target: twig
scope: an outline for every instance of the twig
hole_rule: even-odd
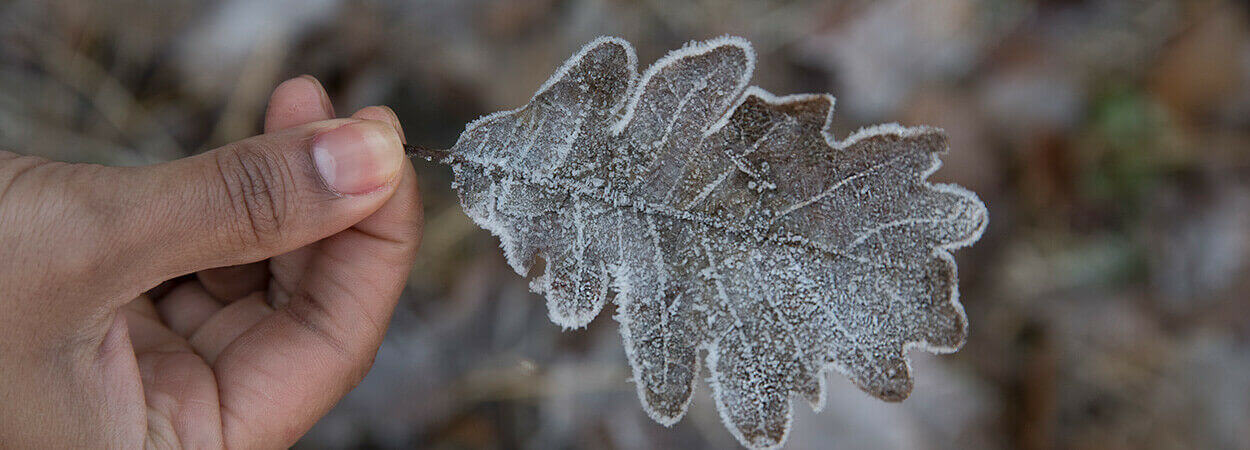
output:
[[[431,148],[418,145],[404,144],[406,156],[411,157],[419,157],[432,162],[448,163],[457,160],[448,150]]]

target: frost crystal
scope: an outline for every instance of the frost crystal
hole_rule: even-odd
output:
[[[546,297],[552,321],[565,327],[585,327],[611,298],[616,304],[624,345],[643,407],[654,420],[669,426],[684,416],[703,366],[721,415],[730,431],[748,448],[774,448],[784,443],[791,421],[791,398],[797,395],[822,408],[826,368],[835,368],[868,393],[890,402],[904,399],[913,387],[906,352],[909,347],[949,353],[962,346],[967,320],[957,299],[956,268],[948,251],[974,242],[987,224],[987,212],[977,196],[957,186],[926,183],[948,145],[941,130],[884,125],[860,131],[839,143],[828,134],[834,99],[826,94],[777,97],[748,84],[756,58],[747,41],[729,37],[688,45],[655,62],[639,79],[632,45],[617,38],[598,38],[568,60],[523,108],[488,115],[470,124],[446,159],[453,166],[461,202],[470,217],[499,237],[510,266],[524,276],[541,256],[546,268],[530,285]]]

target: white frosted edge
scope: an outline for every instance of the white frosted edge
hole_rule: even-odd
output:
[[[755,96],[770,105],[776,106],[807,101],[818,98],[823,98],[829,101],[830,106],[826,113],[825,120],[821,128],[821,132],[826,141],[832,145],[834,140],[828,131],[831,126],[836,98],[827,93],[811,93],[791,94],[783,96],[777,96],[760,87],[752,85],[748,86],[729,110],[722,114],[719,119],[705,129],[703,137],[709,137],[724,127],[735,113],[748,98]]]
[[[630,81],[631,87],[637,78],[637,57],[634,47],[627,41],[621,38],[612,36],[599,36],[585,45],[571,57],[565,60],[557,70],[535,92],[527,103],[517,108],[499,111],[479,117],[467,125],[461,136],[468,132],[497,117],[516,113],[528,107],[536,97],[545,92],[566,75],[571,68],[577,63],[590,51],[605,43],[614,43],[620,45],[625,51],[627,58],[627,69],[630,75]]]
[[[632,119],[636,107],[642,96],[642,92],[653,77],[666,67],[683,58],[700,55],[725,46],[731,46],[738,47],[743,50],[747,63],[747,67],[735,87],[735,91],[742,91],[749,82],[754,70],[756,62],[756,54],[749,41],[740,37],[726,35],[704,41],[692,41],[687,43],[681,48],[671,51],[651,65],[643,74],[639,82],[633,85],[628,96],[629,100],[620,119],[608,129],[613,134],[620,134]]]
[[[971,234],[965,240],[955,241],[938,247],[949,250],[957,249],[969,246],[979,240],[988,225],[988,211],[984,203],[977,194],[961,186],[952,184],[940,183],[930,183],[930,187],[938,191],[953,194],[964,198],[972,202],[979,210],[977,215],[985,218],[978,229]]]
[[[593,49],[605,43],[614,43],[619,45],[625,49],[628,61],[627,65],[631,74],[636,74],[637,57],[633,46],[627,41],[621,38],[610,36],[599,36],[582,47],[579,51],[569,58],[542,84],[531,98],[531,102],[538,96],[550,89],[553,85],[566,75],[568,71],[588,53]]]
[[[550,269],[547,269],[542,277],[544,278],[544,286],[537,286],[542,288],[541,293],[536,287],[537,279],[530,281],[531,291],[544,296],[548,299],[547,303],[548,315],[549,320],[558,325],[565,331],[573,329],[578,329],[587,328],[590,322],[599,315],[606,304],[606,298],[609,285],[605,284],[600,290],[600,298],[598,298],[592,308],[582,313],[576,314],[563,314],[559,313],[559,308],[554,307],[547,291],[547,287],[550,283],[550,278],[548,275]]]
[[[861,128],[848,136],[843,140],[830,142],[834,147],[839,149],[843,149],[857,142],[862,139],[882,135],[894,135],[905,138],[936,132],[943,132],[939,128],[928,126],[905,127],[896,123],[891,122]]]
[[[613,317],[620,325],[620,332],[624,348],[631,371],[630,381],[634,383],[637,396],[645,413],[654,421],[665,427],[671,427],[682,419],[687,413],[696,391],[698,375],[701,370],[701,361],[696,357],[694,371],[690,384],[690,394],[681,406],[678,413],[672,417],[665,416],[654,409],[646,399],[645,384],[641,381],[643,377],[640,365],[634,363],[637,357],[633,339],[627,331],[631,328],[632,324],[628,317],[620,312],[628,308],[624,301],[629,300],[632,287],[627,281],[629,277],[623,272],[628,269],[617,266],[610,270],[613,278],[613,284],[617,291],[618,305],[618,313]]]
[[[783,447],[792,432],[793,424],[793,404],[789,401],[795,396],[792,390],[787,401],[784,430],[782,436],[774,446],[758,446],[748,441],[739,429],[729,418],[728,408],[722,401],[718,394],[722,389],[719,381],[716,377],[716,367],[719,357],[719,341],[703,346],[707,353],[707,365],[712,375],[707,381],[711,389],[715,406],[723,424],[741,445],[751,449],[762,449],[771,450]],[[824,394],[823,387],[824,381],[822,377],[822,399]]]

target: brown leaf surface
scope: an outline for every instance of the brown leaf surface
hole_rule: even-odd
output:
[[[541,256],[546,268],[530,285],[547,298],[551,320],[565,327],[585,327],[612,298],[640,399],[652,419],[672,425],[685,414],[702,367],[707,367],[715,400],[726,425],[745,446],[768,449],[782,445],[790,428],[792,395],[804,397],[818,410],[823,404],[826,368],[837,369],[865,391],[889,402],[907,398],[913,384],[905,351],[912,346],[939,353],[957,350],[966,337],[966,320],[957,295],[956,268],[948,250],[974,243],[988,223],[985,207],[974,194],[954,185],[933,185],[924,179],[941,165],[937,156],[948,148],[941,130],[884,125],[862,130],[839,143],[828,132],[834,99],[827,95],[774,96],[748,84],[756,57],[746,40],[728,37],[687,45],[656,62],[638,79],[633,46],[619,38],[597,38],[564,64],[524,108],[488,115],[469,125],[447,158],[454,170],[462,205],[473,220],[499,237],[510,266],[524,276]]]

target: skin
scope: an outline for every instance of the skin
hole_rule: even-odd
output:
[[[388,107],[368,107],[337,121],[326,93],[314,78],[306,76],[285,81],[272,92],[263,134],[185,159],[135,169],[63,163],[0,151],[0,439],[0,448],[281,448],[292,444],[368,373],[418,249],[423,221],[415,171],[403,155],[400,123]],[[311,148],[331,133],[375,157],[361,168],[376,185],[344,194],[318,173]]]

